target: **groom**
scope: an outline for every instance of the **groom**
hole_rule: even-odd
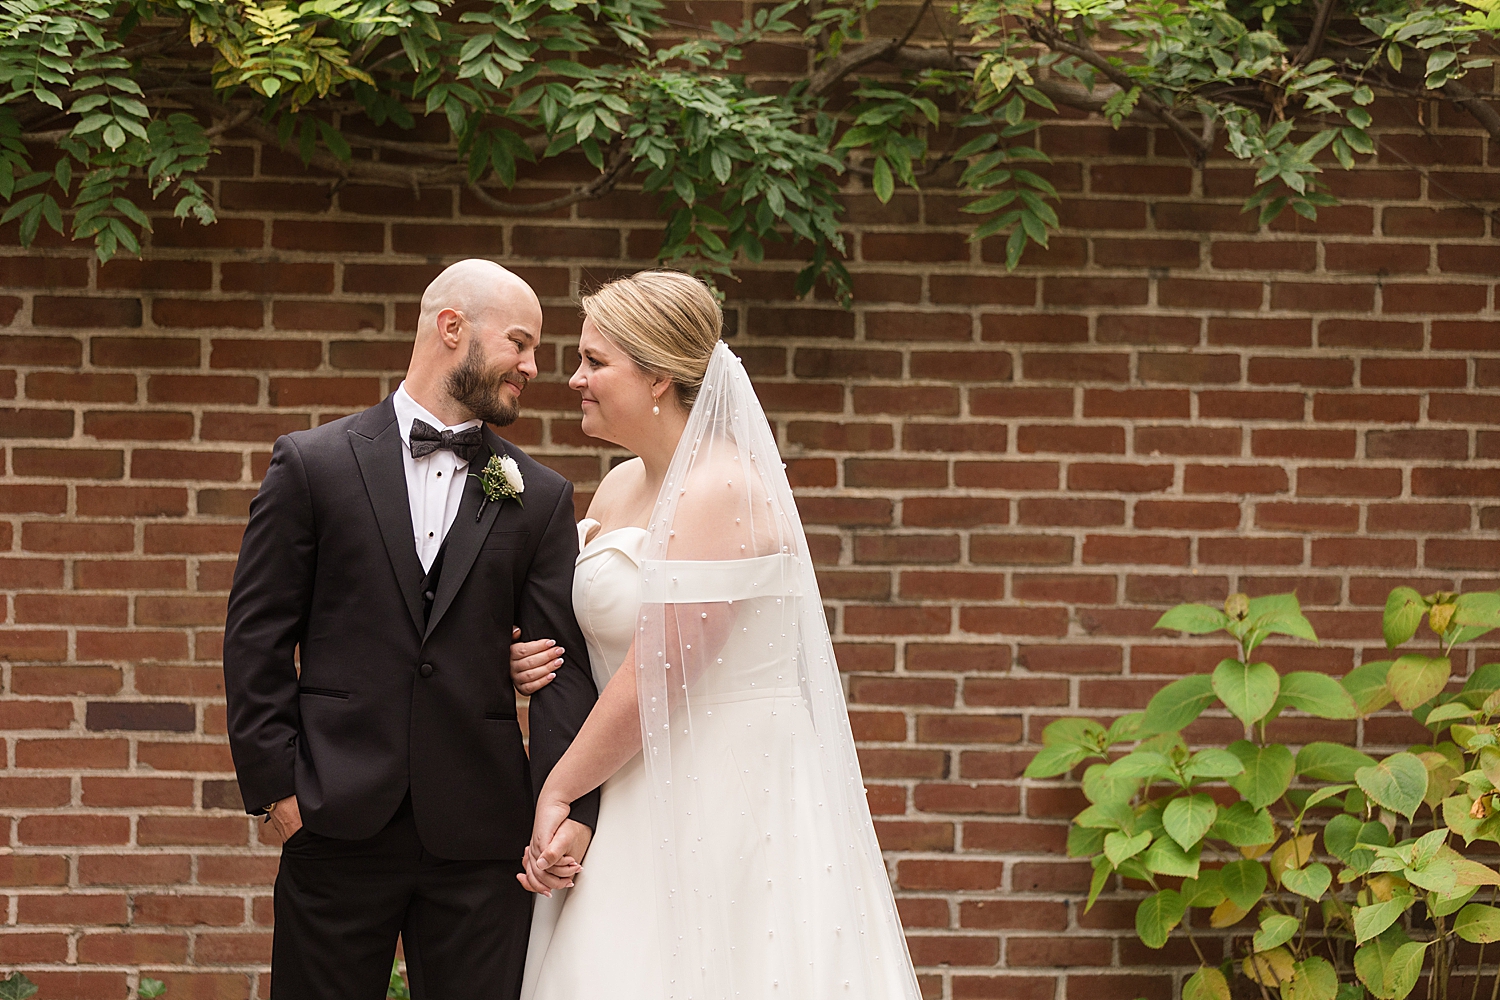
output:
[[[585,649],[570,603],[577,540],[571,484],[483,426],[515,421],[522,389],[535,374],[542,309],[526,282],[488,260],[465,260],[441,272],[424,293],[412,357],[405,381],[389,398],[362,413],[280,438],[249,516],[229,602],[224,654],[229,738],[246,810],[266,817],[284,841],[274,900],[271,1000],[381,1000],[399,935],[417,1000],[509,1000],[519,995],[533,898],[516,879],[531,832],[534,794],[578,731],[597,696],[583,657],[571,658],[530,703],[530,760],[523,746],[507,664],[513,623],[529,636],[551,636],[567,649]],[[597,791],[573,804],[568,854],[583,858],[597,812]],[[478,477],[492,458],[515,461],[503,479],[512,495],[491,491]]]

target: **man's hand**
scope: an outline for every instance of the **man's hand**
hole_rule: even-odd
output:
[[[270,825],[275,829],[283,844],[303,826],[297,798],[293,795],[273,803],[268,810]]]
[[[522,859],[522,873],[516,875],[516,880],[527,892],[538,892],[545,897],[551,897],[553,889],[573,889],[573,878],[584,869],[579,862],[588,851],[588,845],[594,836],[594,831],[576,820],[564,819],[546,843],[536,840],[526,846],[526,852]],[[541,811],[538,807],[537,828],[541,829]]]
[[[512,635],[513,641],[510,652],[510,674],[514,685],[521,694],[529,696],[547,685],[554,679],[556,670],[562,666],[564,650],[551,639],[541,639],[530,642],[519,642],[520,628],[513,627]]]

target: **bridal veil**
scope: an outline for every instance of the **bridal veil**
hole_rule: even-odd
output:
[[[672,1000],[752,998],[915,1000],[920,996],[869,812],[834,653],[807,543],[773,433],[739,359],[722,342],[717,345],[648,526],[635,661],[644,755],[651,790],[652,876],[657,887],[666,993]]]

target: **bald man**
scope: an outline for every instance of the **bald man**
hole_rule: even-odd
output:
[[[230,596],[224,648],[228,732],[244,805],[284,842],[275,890],[271,1000],[383,1000],[399,935],[416,1000],[509,1000],[519,995],[532,903],[516,878],[531,830],[534,795],[581,726],[596,698],[570,600],[577,541],[571,485],[484,426],[514,422],[525,383],[535,375],[542,313],[534,292],[517,276],[489,261],[465,260],[441,272],[424,294],[407,378],[387,399],[362,413],[279,438],[250,514]],[[530,703],[530,756],[524,751],[507,661],[513,626],[577,651]],[[478,475],[491,460],[509,457],[520,472],[519,497],[487,499]],[[582,858],[597,811],[597,792],[573,804],[572,854]]]

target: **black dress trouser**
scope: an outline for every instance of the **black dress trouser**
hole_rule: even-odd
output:
[[[302,828],[284,844],[275,889],[271,1000],[384,1000],[398,937],[402,940],[414,1000],[512,1000],[520,996],[533,900],[515,879],[520,862],[444,860],[427,852],[419,839],[409,796],[386,827],[370,839],[353,841],[324,837]]]

